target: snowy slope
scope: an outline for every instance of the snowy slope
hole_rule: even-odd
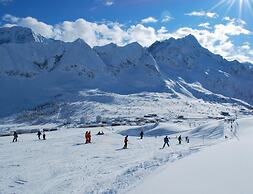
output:
[[[165,129],[170,130],[173,125],[174,134],[171,135],[170,143],[171,147],[163,150],[160,149],[163,144],[163,136],[154,137],[144,135],[144,139],[142,140],[135,136],[129,136],[129,149],[122,150],[124,136],[118,134],[122,131],[129,131],[137,126],[129,126],[97,128],[81,129],[83,128],[62,128],[58,131],[47,133],[47,141],[37,140],[36,134],[26,134],[20,135],[17,143],[10,143],[12,137],[1,137],[0,162],[0,193],[8,194],[9,193],[67,193],[90,193],[124,193],[136,186],[147,176],[151,173],[165,165],[197,152],[215,143],[224,141],[224,138],[206,139],[205,144],[202,143],[202,138],[194,138],[190,136],[191,144],[178,145],[175,136],[188,129],[187,125],[165,123],[155,127],[157,135],[163,135]],[[84,136],[85,130],[91,130],[92,136],[92,144],[84,144]],[[103,129],[105,136],[96,136],[95,134]],[[205,134],[207,134],[208,128],[206,125],[205,130]],[[210,127],[210,133],[213,129],[213,123]],[[45,125],[40,127],[46,127]]]
[[[1,60],[0,65],[0,79],[1,83],[0,88],[1,92],[0,101],[1,109],[0,116],[3,116],[23,110],[52,100],[55,96],[64,94],[67,92],[77,92],[83,88],[97,87],[101,86],[103,82],[100,80],[106,80],[105,68],[106,68],[102,60],[98,56],[87,44],[80,40],[70,43],[66,43],[58,41],[44,42],[35,42],[20,44],[12,43],[0,45],[0,56]]]
[[[247,194],[252,193],[253,188],[252,184],[253,174],[252,176],[253,166],[252,168],[253,159],[252,143],[253,133],[252,129],[253,121],[253,117],[243,119],[239,120],[239,142],[235,137],[233,140],[216,145],[196,154],[192,155],[173,164],[169,164],[165,167],[161,168],[147,178],[142,184],[128,194],[136,194],[143,193],[147,194],[156,193],[165,193],[167,192],[177,194],[181,194],[185,193],[192,194],[222,194],[226,193],[233,194]]]
[[[248,64],[241,64],[236,61],[229,62],[220,56],[212,53],[200,45],[194,36],[190,35],[184,38],[178,39],[173,38],[161,42],[157,42],[150,46],[148,50],[154,57],[160,69],[160,71],[168,81],[171,88],[177,92],[189,96],[193,95],[197,98],[205,98],[211,100],[222,101],[222,98],[218,98],[212,95],[215,94],[220,94],[224,96],[240,99],[252,104],[253,100],[253,91],[251,87],[253,80],[253,74],[252,65]]]

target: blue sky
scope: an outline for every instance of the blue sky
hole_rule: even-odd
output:
[[[65,41],[72,41],[78,38],[82,38],[91,46],[103,45],[112,42],[121,45],[136,41],[144,46],[148,46],[157,40],[161,41],[171,37],[180,38],[189,34],[193,34],[203,46],[215,53],[220,54],[230,60],[236,59],[242,61],[249,61],[253,62],[253,24],[252,20],[253,16],[250,5],[253,5],[253,0],[158,0],[0,0],[0,26],[8,26],[18,25],[32,28],[35,32],[47,37],[58,39]],[[241,7],[239,2],[243,2]]]

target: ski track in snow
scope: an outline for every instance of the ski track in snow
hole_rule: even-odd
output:
[[[142,141],[137,137],[129,137],[129,149],[125,150],[120,149],[123,145],[123,137],[117,133],[130,127],[121,127],[117,130],[110,130],[103,128],[105,136],[98,136],[94,135],[102,128],[92,129],[92,144],[84,144],[83,135],[85,130],[79,129],[61,129],[63,130],[48,133],[47,141],[37,140],[35,134],[20,135],[18,143],[10,143],[12,137],[1,137],[2,143],[0,153],[1,157],[0,166],[1,171],[0,180],[0,193],[6,194],[11,193],[98,193],[104,194],[123,193],[131,189],[143,180],[146,176],[159,167],[187,156],[222,140],[217,138],[206,140],[203,146],[201,138],[192,138],[190,144],[177,145],[176,139],[171,139],[171,144],[170,148],[159,149],[163,144],[163,137],[145,137]],[[206,133],[206,127],[204,132]]]

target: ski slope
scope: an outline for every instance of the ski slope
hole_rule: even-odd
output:
[[[141,140],[135,135],[129,137],[129,149],[122,150],[124,136],[119,134],[136,130],[136,133],[140,132],[140,128],[133,126],[120,126],[112,128],[102,128],[90,129],[92,134],[92,144],[84,144],[84,136],[85,130],[78,128],[62,128],[61,130],[47,133],[47,141],[38,140],[36,134],[21,134],[17,143],[11,143],[12,137],[1,137],[0,142],[0,154],[1,158],[0,163],[0,194],[19,193],[78,193],[124,193],[134,188],[149,175],[162,169],[167,165],[169,167],[180,162],[176,161],[187,156],[200,151],[212,145],[222,142],[226,143],[223,136],[225,127],[223,121],[210,122],[210,128],[206,123],[202,129],[198,126],[198,130],[194,129],[190,130],[185,126],[178,124],[178,126],[162,123],[154,126],[155,134],[150,134]],[[163,144],[163,135],[166,128],[169,132],[173,126],[173,133],[170,137],[170,148],[160,149]],[[176,138],[180,133],[183,137],[190,135],[190,144],[183,143],[182,145],[178,145]],[[204,143],[201,133],[207,135],[209,130],[212,135],[214,128],[220,136],[206,136]],[[105,136],[100,136],[94,135],[100,130],[105,132]],[[153,130],[149,127],[143,127],[149,131]],[[199,137],[195,134],[198,133]]]
[[[142,193],[149,194],[157,193],[190,194],[223,194],[227,193],[232,194],[250,194],[253,190],[252,179],[253,181],[253,152],[252,148],[253,144],[252,140],[253,136],[253,117],[239,120],[239,124],[240,128],[239,133],[239,141],[236,138],[208,148],[201,152],[190,156],[172,164],[169,164],[157,170],[144,180],[143,183],[129,193],[130,194],[138,194]]]

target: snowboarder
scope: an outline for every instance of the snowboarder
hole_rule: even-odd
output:
[[[37,135],[39,140],[40,140],[41,132],[39,131],[38,130]]]
[[[185,138],[186,143],[189,143],[189,137],[187,135]]]
[[[166,135],[164,139],[164,144],[162,148],[163,150],[165,146],[167,144],[169,148],[169,139]]]
[[[14,136],[13,141],[14,143],[14,141],[17,142],[18,136],[18,135],[16,131],[14,131],[13,136]]]
[[[143,130],[141,130],[140,135],[140,139],[143,139],[144,134]]]
[[[181,134],[178,138],[178,141],[180,145],[182,140]]]
[[[124,140],[124,144],[123,149],[127,149],[128,138],[128,134],[127,136],[125,136]]]
[[[46,140],[46,135],[44,130],[43,133],[43,140]]]

